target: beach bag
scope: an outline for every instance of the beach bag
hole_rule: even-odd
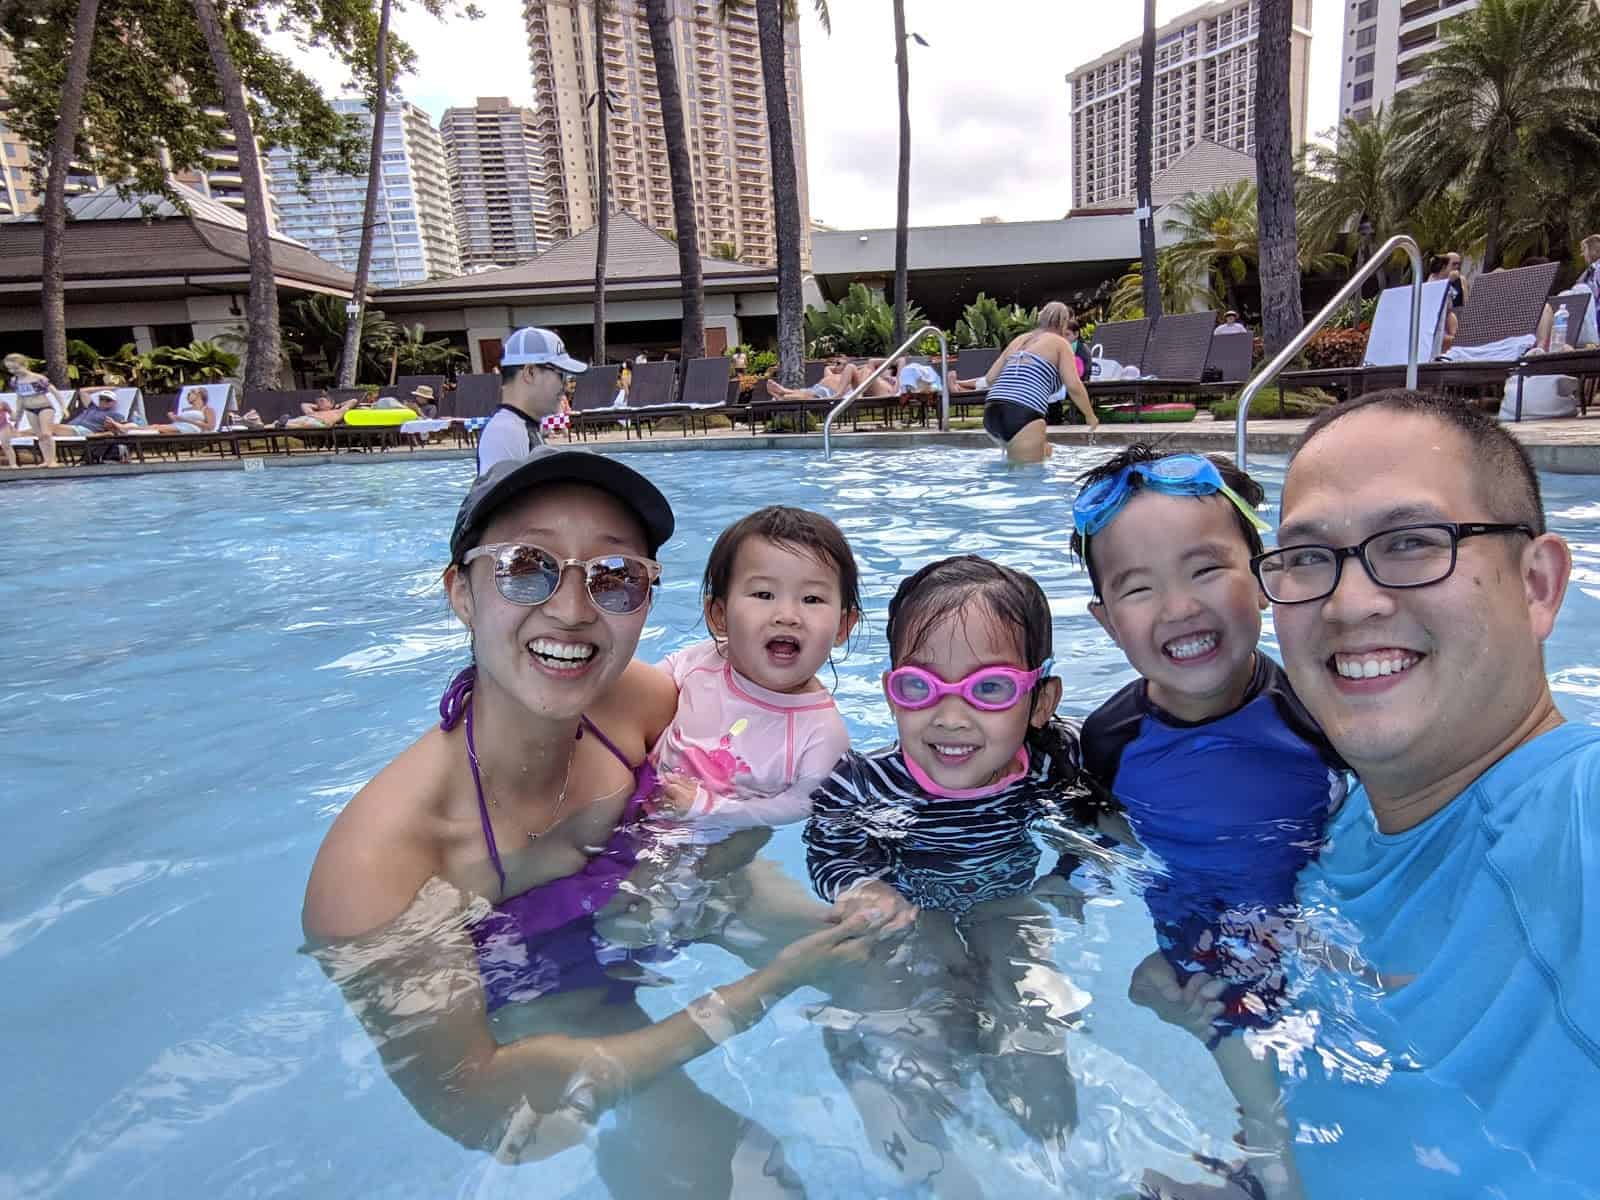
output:
[[[1576,416],[1579,410],[1578,381],[1575,377],[1562,375],[1530,376],[1523,381],[1521,417],[1523,421],[1567,418]],[[1517,379],[1513,376],[1506,383],[1499,415],[1501,421],[1510,422],[1516,420]]]
[[[1092,347],[1088,378],[1092,381],[1104,381],[1123,378],[1124,366],[1116,360],[1104,356],[1102,346],[1097,343]]]

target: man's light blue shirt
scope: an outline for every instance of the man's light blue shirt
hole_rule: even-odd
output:
[[[1358,957],[1354,971],[1336,953],[1308,973],[1298,1007],[1317,1013],[1317,1051],[1302,1051],[1287,1095],[1298,1159],[1312,1197],[1600,1197],[1600,729],[1568,723],[1512,751],[1422,825],[1392,836],[1379,833],[1365,788],[1357,788],[1330,825],[1324,852],[1301,873],[1300,894],[1311,928]]]

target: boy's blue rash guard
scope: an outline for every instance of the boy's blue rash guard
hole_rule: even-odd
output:
[[[1345,789],[1344,764],[1294,693],[1281,667],[1259,651],[1245,699],[1232,712],[1200,723],[1183,722],[1150,701],[1146,681],[1138,680],[1121,690],[1086,720],[1082,739],[1085,767],[1117,797],[1142,843],[1165,863],[1167,874],[1151,886],[1146,897],[1155,919],[1177,923],[1202,911],[1291,903],[1297,874],[1314,853],[1330,812],[1342,801]]]

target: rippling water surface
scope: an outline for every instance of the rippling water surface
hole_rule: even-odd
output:
[[[7,1031],[7,1097],[0,1197],[307,1196],[606,1196],[584,1148],[533,1167],[502,1168],[425,1127],[385,1076],[368,1039],[317,967],[298,953],[301,892],[316,848],[343,803],[431,721],[435,699],[467,650],[437,582],[468,462],[366,465],[7,486],[4,672],[1,676],[0,1025]],[[837,518],[862,562],[867,632],[839,666],[837,698],[859,746],[893,736],[879,690],[884,606],[900,578],[935,557],[975,551],[1034,574],[1052,600],[1065,711],[1082,716],[1132,675],[1086,612],[1087,578],[1066,558],[1070,480],[1094,452],[1060,454],[1045,467],[1010,472],[988,453],[929,450],[896,453],[688,452],[632,456],[678,507],[680,533],[662,552],[666,583],[639,650],[652,660],[699,636],[698,577],[714,535],[750,508],[776,501],[816,508]],[[1227,1152],[1232,1104],[1203,1048],[1124,999],[1130,967],[1154,947],[1148,919],[1136,897],[1111,896],[1063,934],[1057,960],[1094,1001],[1070,1048],[1083,1122],[1072,1143],[1065,1195],[1120,1196],[1144,1166],[1194,1178],[1189,1151]],[[802,1008],[813,992],[784,1002],[765,1023],[690,1067],[700,1085],[776,1132],[812,1196],[891,1195]],[[1561,705],[1576,720],[1600,718],[1600,669],[1590,633],[1600,618],[1600,480],[1545,477],[1553,526],[1574,541],[1577,576],[1547,658]],[[1043,1168],[979,1088],[957,1135],[984,1149],[990,1194],[1034,1194]],[[722,951],[698,947],[671,963],[672,985],[640,993],[658,1015],[744,970]],[[782,830],[768,851],[796,873],[803,865],[797,829]],[[1276,494],[1283,464],[1268,460],[1258,472]]]

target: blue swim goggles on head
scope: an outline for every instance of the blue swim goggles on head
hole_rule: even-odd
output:
[[[1222,495],[1235,505],[1256,529],[1264,532],[1271,528],[1246,500],[1225,484],[1217,467],[1205,457],[1195,454],[1177,454],[1146,462],[1131,464],[1114,475],[1091,484],[1080,491],[1073,504],[1074,525],[1078,533],[1087,538],[1103,530],[1121,510],[1138,487],[1147,487],[1167,495],[1186,496]]]

